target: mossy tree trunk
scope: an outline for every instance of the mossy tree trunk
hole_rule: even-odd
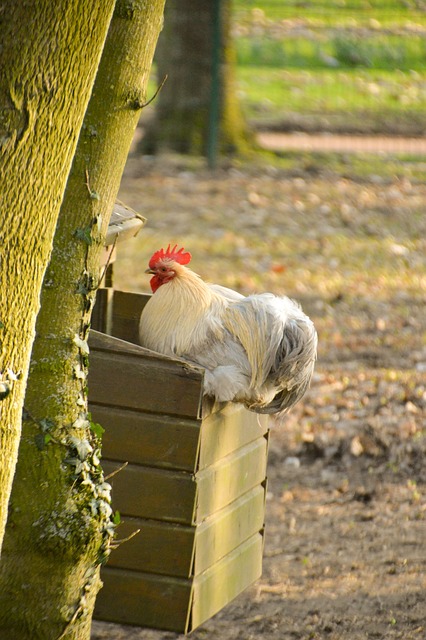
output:
[[[247,152],[251,146],[251,136],[241,111],[237,96],[235,77],[235,53],[230,31],[231,0],[176,0],[167,0],[165,12],[165,27],[160,37],[156,58],[159,82],[167,75],[167,79],[156,101],[154,117],[145,128],[145,134],[139,146],[141,152],[151,154],[169,150],[185,154],[209,155],[209,139],[215,118],[212,113],[217,99],[218,122],[217,145],[219,153],[233,155]],[[216,90],[214,80],[215,74],[214,47],[218,40],[219,46],[218,74]],[[219,3],[218,38],[214,30]]]
[[[164,0],[118,0],[106,42],[92,96],[87,111],[61,209],[51,260],[45,277],[25,403],[23,435],[11,500],[11,507],[0,570],[0,638],[53,640],[59,638],[86,640],[90,637],[91,619],[96,595],[100,587],[99,567],[107,555],[112,532],[109,485],[105,483],[99,461],[100,433],[88,416],[86,382],[88,358],[87,338],[96,287],[99,283],[101,250],[110,214],[133,135],[144,102],[149,71],[162,20]]]
[[[78,0],[35,0],[25,3],[7,0],[2,4],[1,19],[0,77],[0,371],[3,380],[0,385],[0,547],[3,537],[9,496],[17,457],[25,388],[42,281],[51,250],[53,235],[66,182],[112,12],[113,0],[82,3]]]

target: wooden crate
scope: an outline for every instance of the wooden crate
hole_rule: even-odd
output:
[[[107,474],[128,463],[124,469],[112,477],[113,507],[120,512],[122,519],[118,532],[118,538],[126,538],[138,529],[138,534],[112,552],[107,565],[102,571],[103,588],[98,595],[95,614],[98,619],[187,633],[212,616],[261,575],[264,521],[268,435],[267,421],[235,405],[207,407],[202,400],[203,371],[178,359],[168,358],[144,349],[136,344],[138,319],[148,296],[103,290],[94,320],[98,328],[107,327],[112,336],[92,331],[90,341],[89,401],[93,419],[101,423],[106,430],[103,439],[104,468]]]

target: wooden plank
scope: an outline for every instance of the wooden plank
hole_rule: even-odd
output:
[[[147,294],[142,294],[118,291],[114,291],[114,297],[113,312],[112,335],[136,344],[140,344],[139,339],[139,322],[142,311],[151,296]]]
[[[108,561],[108,566],[186,578],[203,572],[257,532],[263,530],[264,522],[264,487],[258,486],[196,527],[185,526],[157,521],[125,517],[118,527],[117,539],[125,539],[139,529],[139,533],[113,551]]]
[[[127,409],[98,405],[90,403],[89,407],[93,420],[100,423],[105,429],[102,444],[102,457],[112,460],[118,460],[150,466],[195,472],[196,468],[201,426],[201,420],[192,420],[162,415],[148,414]]]
[[[187,627],[187,623],[191,593],[191,581],[183,579],[140,573],[128,570],[104,567],[101,572],[103,587],[97,597],[94,615],[95,619],[180,632],[184,632]]]
[[[161,520],[191,525],[193,520],[193,516],[196,499],[196,485],[193,474],[183,472],[169,471],[129,464],[118,473],[108,480],[112,486],[112,501],[113,509],[126,516]],[[107,476],[120,467],[120,463],[103,460],[103,467]]]
[[[98,298],[98,293],[104,290],[104,288],[112,288],[112,284],[113,266],[116,260],[117,254],[116,247],[109,246],[105,246],[101,251],[100,261],[100,265],[102,269],[102,275],[106,266],[108,265],[103,280],[104,287],[100,287],[97,292],[96,297],[96,303]],[[99,330],[97,327],[93,327]]]
[[[217,612],[251,584],[260,577],[262,568],[262,534],[255,534],[251,538],[194,580],[162,576],[115,568],[104,567],[100,573],[104,585],[97,597],[94,617],[96,619],[185,633],[191,631]]]
[[[117,240],[120,242],[126,239],[137,235],[137,234],[146,222],[146,218],[138,213],[130,207],[117,199],[114,204],[106,235],[105,242],[107,246],[112,244]]]
[[[227,404],[220,411],[209,416],[203,420],[201,438],[199,469],[201,470],[214,463],[221,458],[266,434],[269,422],[267,416],[259,416],[247,410],[240,405]]]
[[[215,614],[261,576],[262,570],[262,555],[263,539],[261,534],[257,533],[247,541],[206,572],[195,578],[193,592],[193,599],[188,631],[191,631]]]
[[[96,303],[93,310],[91,320],[91,325],[92,329],[101,332],[108,333],[112,326],[112,312],[113,290],[110,288],[102,288],[97,291],[96,298]]]
[[[89,402],[110,406],[125,407],[132,409],[141,409],[146,412],[161,413],[198,418],[201,412],[203,371],[197,368],[169,358],[155,356],[138,346],[91,331],[91,339],[89,343],[91,349],[89,375]]]
[[[266,474],[267,448],[267,440],[262,437],[233,453],[211,466],[198,473],[196,477],[198,488],[197,500],[196,521],[198,523],[225,506],[265,480]]]
[[[193,571],[194,575],[200,574],[256,533],[263,530],[265,514],[265,490],[263,486],[259,485],[220,511],[210,517],[197,527],[195,542],[194,567]]]
[[[89,345],[92,350],[109,352],[113,353],[135,355],[146,358],[153,362],[163,362],[182,365],[186,365],[189,370],[199,371],[203,371],[202,369],[186,362],[185,360],[175,357],[170,357],[144,348],[137,344],[132,343],[110,335],[105,334],[96,330],[91,330],[89,337]]]
[[[202,522],[206,518],[226,506],[251,489],[265,480],[267,443],[264,437],[233,453],[195,476],[185,472],[171,471],[131,464],[111,478],[112,487],[113,508],[128,516],[162,520],[189,525]],[[121,463],[104,460],[103,465],[106,476],[119,468]]]
[[[190,578],[196,529],[192,527],[149,520],[143,520],[135,518],[124,518],[117,529],[117,539],[124,539],[139,529],[141,531],[128,541],[120,545],[117,549],[112,551],[107,566],[138,571],[186,578]]]

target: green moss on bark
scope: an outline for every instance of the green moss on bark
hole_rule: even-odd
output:
[[[0,110],[3,114],[0,135],[0,188],[1,212],[0,243],[2,247],[0,275],[0,308],[4,325],[0,345],[0,376],[8,375],[8,371],[23,374],[12,384],[10,393],[0,404],[0,545],[3,537],[8,502],[17,455],[25,387],[43,276],[49,259],[56,222],[79,131],[90,94],[113,6],[112,0],[89,5],[80,2],[59,0],[53,4],[45,0],[29,4],[7,0],[3,3],[2,30],[2,45],[0,49]],[[63,98],[74,95],[74,100]]]
[[[0,638],[88,640],[95,597],[100,586],[99,569],[107,554],[112,531],[109,489],[101,471],[98,435],[93,432],[87,412],[87,392],[86,383],[88,356],[87,340],[92,308],[100,274],[99,265],[103,239],[139,114],[128,103],[128,95],[144,96],[155,45],[161,25],[164,0],[131,3],[119,0],[108,35],[61,209],[50,263],[45,278],[25,402],[26,415],[11,503],[11,511],[0,572]]]

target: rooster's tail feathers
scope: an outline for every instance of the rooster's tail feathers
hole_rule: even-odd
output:
[[[280,389],[271,402],[262,408],[255,408],[258,413],[279,414],[284,414],[301,399],[309,387],[314,369],[317,351],[317,334],[313,324],[307,316],[287,320],[280,346],[276,353],[276,360],[269,379]]]
[[[264,294],[249,297],[228,307],[224,320],[224,326],[242,345],[247,355],[251,370],[250,388],[264,384],[274,364],[275,355],[281,341],[282,323],[280,319],[272,314],[265,301],[273,298],[272,294]]]

